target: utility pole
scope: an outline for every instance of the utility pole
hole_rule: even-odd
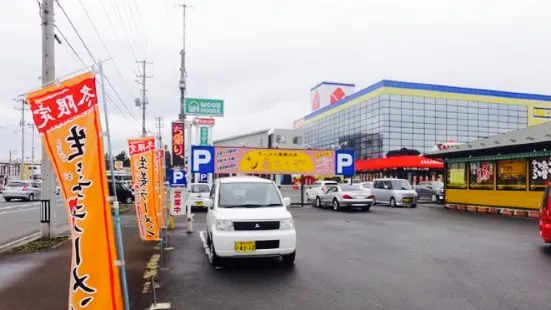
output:
[[[163,122],[164,118],[162,117],[155,117],[156,127],[158,131],[157,133],[158,141],[159,141],[158,146],[160,148],[162,148],[163,144],[162,143],[162,135],[161,131],[163,127],[164,129],[164,124]]]
[[[48,214],[49,216],[45,216],[41,218],[42,227],[42,238],[46,239],[55,238],[57,233],[55,228],[56,224],[56,195],[55,191],[56,183],[56,177],[51,164],[47,156],[48,152],[44,143],[42,146],[41,171],[42,177],[41,206],[42,214]],[[41,10],[42,28],[42,85],[45,86],[55,81],[55,46],[54,17],[54,0],[42,0]]]
[[[180,111],[179,120],[185,120],[186,118],[184,111],[185,96],[187,88],[186,81],[187,75],[185,59],[186,49],[186,9],[189,5],[184,4],[180,6],[182,6],[183,10],[183,48],[181,51],[181,69],[180,67],[181,75],[179,85],[180,90],[181,94],[180,107]]]
[[[20,109],[16,107],[15,109],[21,111],[21,116],[20,125],[22,130],[21,133],[21,156],[20,175],[20,179],[24,181],[24,175],[23,175],[25,164],[25,126],[26,128],[25,120],[26,102],[26,101],[21,99],[19,101],[21,105]]]
[[[31,128],[31,134],[32,132],[31,141],[31,168],[34,168],[35,162],[35,127],[34,123],[27,123],[28,127]]]
[[[140,100],[139,98],[135,99],[135,102],[136,106],[141,107],[142,111],[142,136],[144,137],[147,135],[146,130],[146,106],[148,103],[148,101],[146,97],[146,79],[148,78],[152,78],[152,76],[147,76],[146,73],[146,65],[149,64],[153,64],[152,62],[148,62],[145,60],[141,60],[143,61],[137,61],[137,63],[142,64],[142,74],[137,76],[137,77],[142,79],[140,80],[136,80],[136,82],[142,86],[142,97]]]

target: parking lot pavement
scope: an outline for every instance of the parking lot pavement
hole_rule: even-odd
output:
[[[211,268],[198,232],[204,229],[204,212],[196,215],[195,232],[189,235],[185,233],[183,221],[171,235],[172,244],[176,249],[168,254],[167,260],[170,271],[164,273],[159,301],[170,301],[174,309],[406,309],[431,310],[496,309],[549,309],[551,304],[551,247],[543,244],[538,237],[537,222],[528,220],[467,213],[452,212],[436,205],[411,209],[398,209],[376,206],[369,212],[336,212],[314,208],[293,209],[298,237],[297,258],[294,268],[285,268],[276,260],[249,260],[233,261],[224,269],[215,270]]]

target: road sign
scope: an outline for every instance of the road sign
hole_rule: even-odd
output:
[[[224,115],[224,104],[223,100],[213,99],[186,98],[184,104],[184,113],[189,115],[212,116],[220,116],[220,117]]]
[[[187,185],[186,175],[186,172],[182,170],[176,169],[170,169],[169,176],[169,181],[170,187],[183,187]]]
[[[200,127],[199,128],[199,133],[200,137],[199,142],[200,145],[205,146],[209,145],[209,128],[207,127],[202,127],[204,126]]]
[[[192,146],[192,158],[191,163],[192,169],[192,173],[200,173],[205,174],[210,173],[214,173],[214,166],[215,168],[214,159],[214,147],[208,146]]]
[[[355,155],[354,150],[335,150],[335,175],[352,176],[355,174]]]

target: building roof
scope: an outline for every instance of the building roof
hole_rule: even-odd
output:
[[[312,91],[321,86],[324,85],[342,86],[355,87],[355,84],[346,83],[332,82],[324,81],[311,88],[311,92]]]
[[[427,156],[434,157],[442,157],[459,153],[495,149],[507,147],[524,146],[524,145],[537,144],[551,141],[551,122],[545,123],[528,127],[515,131],[463,144],[453,145],[448,149],[429,153]]]
[[[246,133],[227,137],[219,139],[213,141],[213,143],[218,143],[226,141],[231,140],[248,137],[248,136],[260,134],[264,133],[268,134],[268,132],[272,129],[262,129],[264,130],[260,130]]]
[[[416,83],[387,80],[381,80],[381,81],[350,95],[335,103],[324,107],[315,111],[304,117],[305,121],[316,116],[324,113],[336,107],[347,103],[348,102],[384,87],[418,90],[470,95],[498,97],[513,99],[526,100],[551,101],[551,96],[538,94],[520,93],[494,90],[471,88],[433,84]]]

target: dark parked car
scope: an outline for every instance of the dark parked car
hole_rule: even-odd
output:
[[[115,185],[116,183],[117,200],[121,203],[130,204],[134,202],[135,198],[134,194],[132,191],[125,183],[121,182],[116,182]],[[112,196],[113,195],[112,190],[112,182],[108,182],[109,191],[109,195]]]
[[[415,189],[418,195],[418,199],[424,199],[428,198],[431,202],[436,203],[436,202],[440,203],[444,203],[444,183],[440,181],[428,181],[426,182],[422,182],[417,185]]]

